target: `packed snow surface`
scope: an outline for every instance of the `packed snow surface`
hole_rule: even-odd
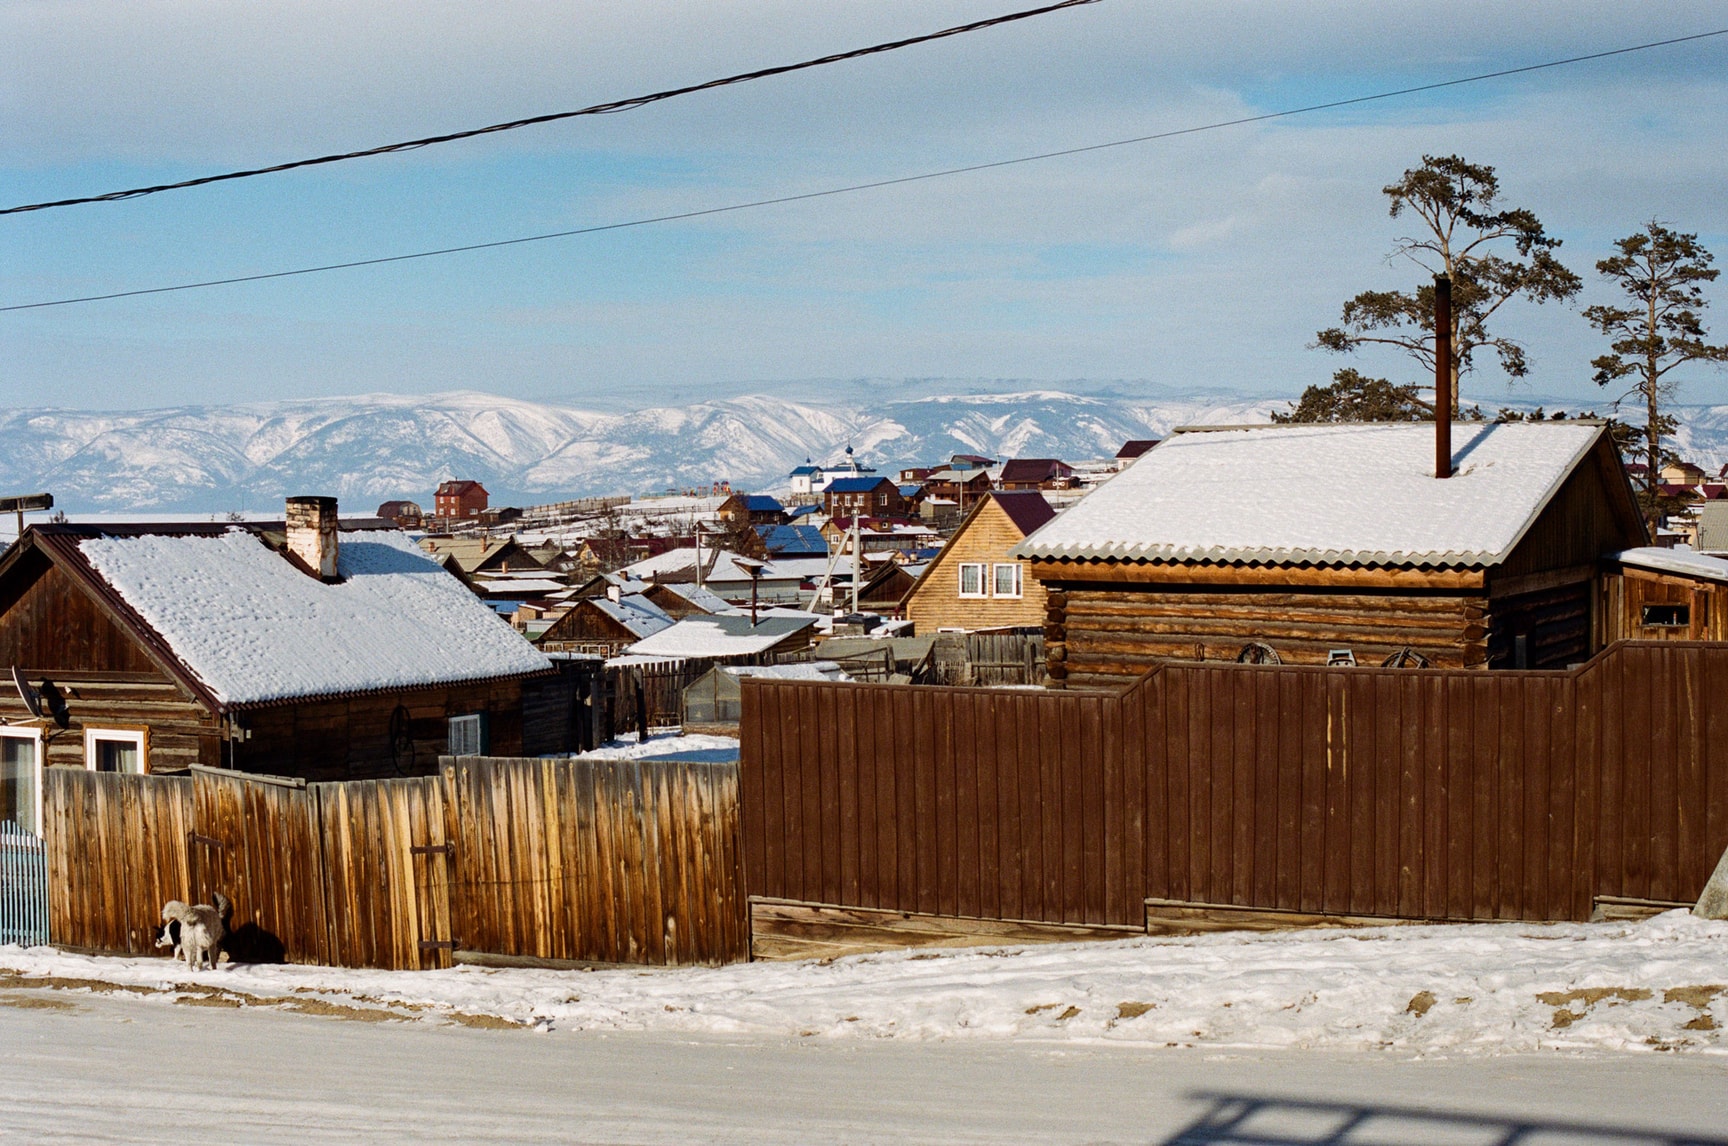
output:
[[[1147,452],[1117,477],[1035,532],[1015,552],[1028,557],[1293,562],[1410,562],[1423,565],[1479,565],[1499,562],[1602,431],[1595,423],[1456,424],[1453,428],[1453,477],[1435,479],[1433,424],[1305,425],[1179,433]]]
[[[1728,583],[1728,560],[1707,555],[1692,549],[1678,546],[1674,548],[1643,547],[1626,550],[1614,556],[1623,563],[1632,566]]]
[[[191,974],[163,958],[94,958],[43,948],[0,948],[0,978],[51,976],[74,988],[94,980],[171,998],[220,990],[243,1001],[280,1005],[322,998],[344,1006],[377,1008],[406,1019],[444,1015],[493,1016],[525,1027],[880,1039],[1035,1040],[1245,1048],[1310,1048],[1448,1055],[1556,1050],[1678,1050],[1716,1054],[1728,1052],[1728,924],[1672,912],[1635,924],[1550,925],[1483,924],[1149,937],[1097,943],[881,953],[832,959],[708,968],[548,971],[465,966],[435,972],[390,972],[296,966],[233,965]]]
[[[226,705],[463,681],[534,672],[551,668],[551,662],[407,538],[390,531],[342,532],[338,542],[338,584],[325,584],[303,572],[248,531],[236,529],[217,536],[155,535],[88,538],[78,544],[90,564],[150,626],[162,635],[184,664]]]
[[[676,758],[682,760],[703,760],[713,762],[736,762],[739,757],[739,739],[732,737],[702,734],[683,735],[668,733],[656,735],[651,733],[645,741],[634,734],[610,741],[588,752],[577,754],[574,758],[588,760],[612,760]]]

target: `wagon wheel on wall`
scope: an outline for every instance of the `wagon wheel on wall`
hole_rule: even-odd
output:
[[[1405,646],[1387,657],[1383,662],[1382,667],[1395,668],[1431,668],[1429,659],[1409,646]]]
[[[1278,665],[1282,663],[1280,656],[1271,646],[1261,642],[1250,642],[1242,647],[1236,659],[1237,663],[1252,664],[1265,664]]]
[[[414,775],[415,757],[415,747],[411,732],[410,713],[404,705],[399,704],[392,712],[389,727],[389,735],[393,768],[399,776]]]

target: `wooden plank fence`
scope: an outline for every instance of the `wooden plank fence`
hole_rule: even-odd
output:
[[[199,768],[190,776],[133,776],[49,768],[45,792],[50,934],[58,945],[152,955],[163,902],[173,899],[207,903],[218,890],[233,900],[231,955],[240,961],[279,961],[404,969],[449,966],[454,958],[483,956],[604,963],[722,963],[749,957],[738,830],[735,765],[666,762],[444,758],[435,777],[315,784]]]
[[[1728,842],[1728,644],[1622,643],[1569,672],[1489,672],[1167,663],[1121,693],[1040,692],[745,680],[741,734],[746,876],[752,895],[780,901],[967,918],[1097,926],[1145,926],[1149,901],[1337,916],[1457,920],[1585,920],[1602,896],[1672,904],[1694,901]]]

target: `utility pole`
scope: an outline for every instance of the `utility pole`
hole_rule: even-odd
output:
[[[54,502],[51,492],[37,494],[0,497],[0,512],[12,511],[16,513],[17,537],[20,541],[25,528],[24,515],[25,511],[43,511],[53,508]]]

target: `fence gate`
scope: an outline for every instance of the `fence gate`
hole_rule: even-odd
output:
[[[25,946],[45,945],[49,942],[47,865],[43,841],[33,833],[9,821],[0,821],[0,945],[15,944]]]

